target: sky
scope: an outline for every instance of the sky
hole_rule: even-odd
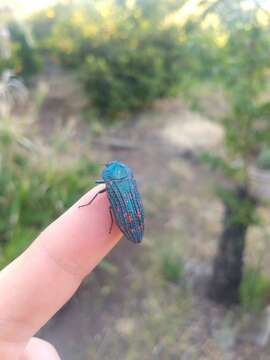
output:
[[[24,13],[30,13],[36,10],[38,10],[48,6],[56,2],[55,0],[0,0],[0,5],[3,6],[10,6],[16,10],[16,11]]]
[[[52,4],[56,2],[58,0],[0,0],[0,5],[6,5],[10,6],[10,5],[14,8],[19,12],[26,14],[30,13],[36,10],[43,8]],[[193,8],[194,10],[196,6],[196,3],[200,0],[189,0],[188,4],[186,6],[191,13]],[[262,6],[270,10],[270,0],[256,0],[256,2],[260,4]],[[246,4],[254,2],[252,1],[254,0],[246,0]]]

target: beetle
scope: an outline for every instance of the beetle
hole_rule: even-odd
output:
[[[82,207],[91,205],[97,196],[102,193],[107,192],[110,207],[109,208],[111,219],[111,223],[109,233],[111,233],[114,217],[118,226],[127,239],[135,243],[140,243],[142,240],[144,232],[144,209],[139,191],[138,192],[137,184],[132,171],[129,166],[116,160],[107,163],[102,171],[101,175],[102,179],[95,182],[99,184],[106,184],[105,188],[97,192],[91,200],[86,204],[79,206],[80,208]]]

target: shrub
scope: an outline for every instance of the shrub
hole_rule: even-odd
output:
[[[180,81],[180,46],[177,45],[177,38],[172,30],[165,30],[156,34],[137,35],[135,41],[128,39],[124,45],[118,35],[101,45],[103,54],[93,55],[87,55],[82,71],[82,76],[86,86],[87,91],[95,106],[104,113],[112,115],[126,111],[138,109],[148,105],[158,98],[174,94]]]
[[[12,51],[11,54],[11,58],[9,59],[10,67],[15,70],[16,74],[22,75],[25,79],[37,73],[41,67],[41,58],[38,53],[30,34],[22,25],[15,21],[11,21],[8,25],[8,29],[10,36],[11,47]]]
[[[143,1],[136,1],[133,7],[125,1],[114,1],[106,5],[101,1],[85,4],[80,2],[70,5],[57,5],[32,19],[33,30],[40,47],[46,50],[63,64],[79,71],[91,101],[101,112],[111,115],[137,109],[149,104],[155,99],[165,96],[175,94],[179,86],[183,64],[183,51],[178,28],[172,25],[166,24],[165,18],[173,9],[172,2],[162,1],[153,4],[152,0]],[[149,3],[154,6],[149,13],[148,8]],[[41,19],[43,32],[39,31]]]
[[[3,39],[0,38],[0,73],[7,69],[12,69],[16,75],[19,75],[27,79],[38,72],[40,69],[42,64],[41,59],[29,33],[23,25],[14,20],[12,20],[4,26],[2,31],[5,35]]]

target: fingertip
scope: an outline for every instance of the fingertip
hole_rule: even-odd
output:
[[[55,348],[52,344],[44,340],[38,338],[32,337],[34,338],[31,338],[26,347],[23,356],[21,360],[61,360],[60,357]]]
[[[47,228],[39,237],[36,241],[36,245],[40,245],[48,251],[51,256],[60,262],[65,264],[78,274],[84,276],[93,269],[97,262],[121,239],[122,233],[114,220],[111,232],[109,231],[111,226],[111,217],[109,209],[109,201],[106,193],[100,193],[89,206],[79,207],[88,203],[105,185],[98,185],[92,189]]]

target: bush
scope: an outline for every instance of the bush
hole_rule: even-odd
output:
[[[94,180],[97,170],[96,165],[86,159],[81,161],[75,165],[57,167],[52,165],[50,167],[47,162],[39,159],[35,155],[37,150],[31,142],[25,138],[24,133],[19,133],[12,128],[11,124],[6,122],[2,119],[0,130],[0,250],[0,267],[4,266],[17,256],[33,239],[38,233],[67,208],[87,189],[91,186],[91,175]]]
[[[15,21],[13,21],[8,24],[8,30],[10,35],[11,47],[12,51],[10,61],[10,67],[15,70],[16,74],[22,75],[25,79],[37,73],[41,67],[41,58],[38,53],[36,48],[30,35],[22,25]]]
[[[6,24],[3,31],[5,31],[5,38],[0,40],[0,73],[7,69],[12,69],[16,75],[19,75],[27,79],[38,72],[40,69],[42,64],[41,59],[29,33],[24,26],[20,24],[14,20],[12,20]]]
[[[161,1],[154,4],[150,12],[145,9],[153,0],[148,0],[143,2],[137,1],[133,7],[126,2],[115,1],[104,6],[104,2],[100,1],[89,4],[78,3],[70,5],[57,5],[32,19],[33,29],[40,47],[46,50],[63,64],[79,71],[91,101],[102,113],[112,115],[140,108],[149,104],[155,99],[169,95],[176,94],[181,78],[183,64],[183,53],[178,28],[165,22],[167,16],[174,7],[166,5],[173,2]],[[41,19],[43,32],[39,31]]]
[[[260,270],[254,269],[248,269],[245,274],[240,288],[240,302],[246,309],[256,311],[261,310],[265,306],[270,294],[270,280],[263,275]]]
[[[141,108],[150,104],[156,99],[169,95],[173,95],[180,81],[180,48],[177,54],[177,39],[172,31],[167,30],[159,33],[146,36],[138,34],[135,45],[129,40],[123,45],[120,38],[111,39],[102,46],[105,51],[105,55],[87,55],[82,71],[83,81],[85,82],[86,88],[95,106],[104,113],[111,115]]]

